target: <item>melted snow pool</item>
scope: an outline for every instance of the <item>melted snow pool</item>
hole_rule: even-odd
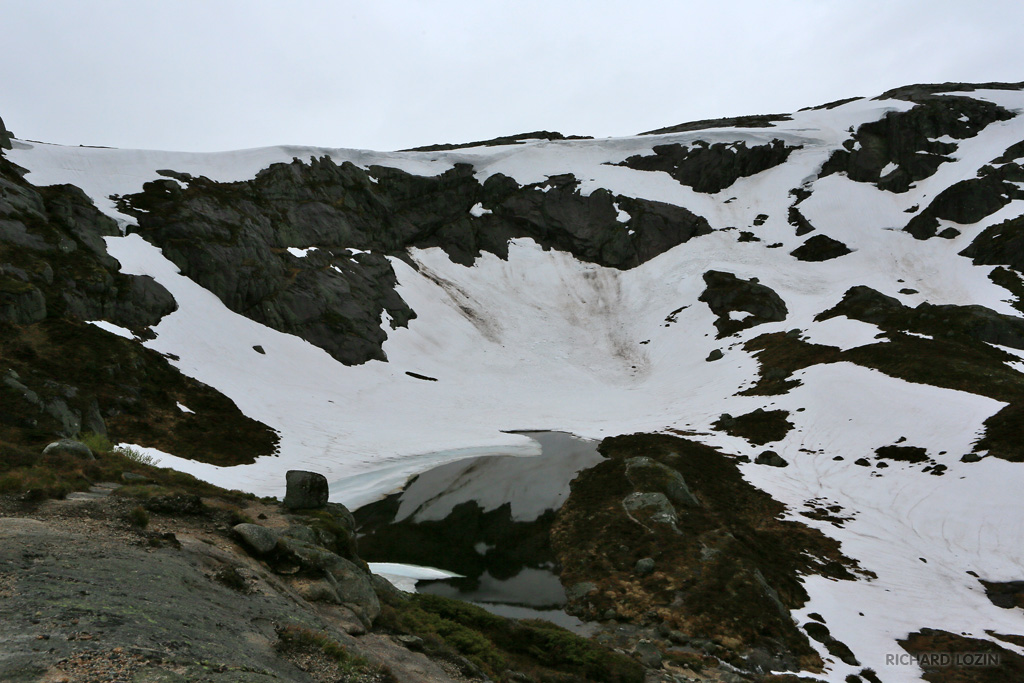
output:
[[[561,611],[567,599],[558,578],[558,568],[548,540],[551,522],[569,494],[569,482],[582,470],[594,466],[603,459],[596,449],[598,442],[559,432],[522,432],[540,445],[541,455],[487,455],[445,464],[413,477],[400,492],[355,511],[360,527],[360,553],[376,568],[390,562],[432,568],[427,571],[405,571],[404,587],[475,603],[495,613],[516,618],[541,618],[578,632],[587,632],[587,624]],[[437,578],[436,569],[456,575],[448,578]]]

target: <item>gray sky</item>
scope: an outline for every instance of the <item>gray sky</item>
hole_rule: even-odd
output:
[[[239,0],[4,0],[0,7],[0,116],[17,137],[67,144],[201,151],[293,144],[389,150],[434,143],[467,141],[541,129],[602,137],[624,135],[701,118],[790,111],[850,96],[874,96],[894,86],[923,82],[1024,81],[1024,3],[1019,0],[722,0],[714,1],[438,0],[292,1]]]

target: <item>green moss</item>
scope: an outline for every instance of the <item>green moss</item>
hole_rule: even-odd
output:
[[[339,673],[346,677],[340,680],[346,680],[350,677],[362,674],[378,673],[387,674],[381,667],[372,665],[365,658],[351,653],[340,643],[323,632],[296,625],[289,625],[277,629],[278,642],[277,649],[286,653],[290,650],[313,650],[324,654],[337,664]],[[392,680],[390,676],[386,676],[383,680]]]

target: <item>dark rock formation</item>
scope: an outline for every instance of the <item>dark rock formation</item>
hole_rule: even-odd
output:
[[[915,332],[949,339],[958,337],[1016,348],[1024,349],[1024,320],[1016,317],[1000,314],[985,307],[976,305],[962,306],[923,303],[914,308],[907,307],[894,298],[882,294],[866,286],[856,286],[847,291],[838,305],[816,316],[816,320],[823,320],[840,315],[874,324],[886,330]]]
[[[767,450],[761,453],[756,457],[755,462],[757,464],[766,465],[776,467],[784,467],[788,466],[788,462],[777,453],[775,451]]]
[[[273,165],[248,182],[216,183],[204,178],[189,178],[185,189],[171,179],[146,183],[142,193],[122,198],[122,209],[137,216],[141,232],[189,277],[214,293],[232,310],[273,328],[303,337],[348,365],[386,357],[381,347],[387,336],[380,323],[386,313],[393,330],[416,316],[395,292],[396,278],[386,254],[406,259],[407,248],[441,247],[453,261],[470,266],[483,251],[506,257],[509,239],[526,236],[549,248],[566,251],[583,260],[618,268],[634,267],[691,238],[711,232],[707,221],[680,207],[613,195],[603,190],[581,196],[574,176],[556,176],[541,184],[522,187],[506,176],[495,175],[481,186],[468,165],[460,165],[436,177],[416,176],[392,168],[372,167],[368,173],[348,162],[337,165],[327,158]],[[619,221],[617,207],[631,216],[625,224]],[[477,203],[491,213],[470,213]],[[294,256],[288,249],[304,249],[303,256]]]
[[[770,115],[753,115],[702,120],[694,121],[661,128],[641,133],[639,135],[656,135],[704,130],[712,128],[760,128],[773,127],[775,122],[789,121],[793,118],[788,114],[774,114]]]
[[[291,509],[317,509],[322,508],[327,504],[329,495],[329,487],[326,477],[319,473],[297,470],[289,470],[286,474],[286,494],[283,501],[284,505]]]
[[[655,146],[653,156],[634,156],[622,161],[620,165],[639,170],[666,172],[679,182],[699,192],[714,193],[730,186],[739,178],[753,175],[783,163],[792,151],[800,148],[786,146],[781,140],[775,139],[769,144],[748,147],[744,142],[711,144],[698,140],[688,147],[677,143]]]
[[[12,149],[11,139],[14,135],[9,131],[7,130],[3,122],[2,118],[0,118],[0,150],[5,149]],[[2,155],[2,151],[0,151],[0,155]]]
[[[793,622],[790,611],[807,600],[800,576],[822,573],[836,579],[851,579],[850,562],[839,553],[837,543],[816,531],[792,521],[783,521],[784,507],[744,481],[731,458],[696,442],[663,435],[632,435],[605,439],[599,449],[609,459],[579,474],[553,528],[552,536],[572,612],[591,619],[614,613],[621,625],[656,625],[660,633],[687,633],[686,643],[695,648],[713,648],[711,641],[730,644],[715,655],[731,662],[759,647],[780,662],[774,669],[814,668],[820,664],[806,637]],[[666,493],[645,480],[638,488],[627,474],[627,466],[642,459],[678,472],[701,505],[697,507],[672,506]],[[626,510],[621,501],[661,492],[662,505],[668,505],[675,518],[672,524],[656,522],[641,509]]]
[[[80,189],[68,185],[37,188],[23,181],[15,166],[0,158],[0,319],[17,324],[32,324],[49,317],[67,317],[81,320],[103,319],[140,333],[177,307],[170,294],[148,276],[132,276],[119,273],[119,263],[108,255],[102,237],[120,235],[114,221],[100,213]]]
[[[808,239],[799,247],[790,253],[799,260],[816,262],[830,260],[851,253],[850,248],[842,242],[823,234],[817,234]]]
[[[711,310],[718,318],[715,323],[719,338],[764,323],[784,320],[788,312],[785,303],[775,291],[753,279],[743,280],[730,273],[715,271],[707,271],[703,277],[707,287],[698,299],[708,304]]]
[[[978,178],[961,181],[941,191],[925,209],[913,217],[904,229],[918,239],[926,239],[934,236],[945,237],[938,229],[940,219],[964,225],[973,224],[994,213],[1014,199],[1024,199],[1024,192],[1017,184],[1024,181],[1024,167],[1015,163],[1005,163],[997,168],[985,166]]]
[[[424,152],[435,151],[443,151],[484,146],[502,146],[534,141],[572,140],[585,139],[592,139],[592,136],[580,136],[574,135],[566,136],[558,132],[544,131],[531,132],[499,137],[483,141],[478,141],[463,143],[453,143],[437,144],[413,148],[404,151]]]
[[[170,294],[150,277],[120,274],[118,262],[108,255],[103,237],[120,235],[116,223],[99,212],[80,189],[70,186],[34,187],[8,159],[0,157],[0,355],[6,363],[0,383],[0,441],[45,445],[55,436],[74,437],[81,432],[107,433],[109,427],[121,440],[152,446],[186,457],[222,464],[250,461],[257,454],[272,454],[277,438],[268,428],[242,415],[233,403],[214,390],[177,372],[162,355],[82,321],[102,319],[128,329],[141,338],[150,335],[149,328],[177,307]],[[191,406],[193,415],[178,410],[176,402]]]
[[[928,460],[927,452],[924,448],[908,446],[891,445],[878,448],[875,452],[876,456],[884,459],[911,463],[924,462]]]
[[[958,140],[972,137],[993,122],[1012,119],[1012,113],[992,103],[961,96],[946,96],[906,91],[901,95],[917,104],[906,112],[889,112],[882,119],[863,124],[844,145],[844,149],[836,151],[820,170],[820,177],[843,171],[854,181],[875,183],[879,188],[893,192],[906,192],[913,182],[932,176],[957,148],[955,143],[937,141],[945,135]],[[894,170],[881,174],[890,164],[896,165]],[[896,97],[891,91],[887,96]]]
[[[1024,215],[986,228],[961,254],[972,259],[976,265],[1006,265],[1020,273],[1024,273]]]
[[[776,410],[766,411],[761,407],[749,413],[735,417],[724,413],[712,426],[731,435],[746,439],[751,443],[759,445],[783,439],[794,426],[788,419],[789,413],[783,410]],[[759,464],[764,464],[760,462],[764,453],[757,457]],[[776,463],[770,456],[766,457]],[[775,453],[776,458],[782,459]],[[771,450],[765,453],[773,453]]]

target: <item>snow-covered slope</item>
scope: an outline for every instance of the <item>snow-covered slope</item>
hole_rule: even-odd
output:
[[[917,105],[905,99],[855,100],[839,106],[799,112],[769,128],[724,128],[603,140],[560,140],[435,152],[394,153],[287,147],[205,155],[65,147],[15,140],[7,158],[27,169],[34,185],[76,184],[124,227],[136,222],[109,197],[137,193],[164,168],[221,182],[246,180],[273,163],[314,156],[430,176],[470,163],[479,182],[500,173],[543,193],[548,177],[572,173],[584,197],[602,188],[613,194],[681,206],[706,219],[713,230],[624,271],[586,262],[523,237],[510,241],[507,260],[484,251],[470,267],[454,263],[442,248],[410,249],[406,257],[390,255],[399,294],[418,317],[394,330],[382,319],[387,359],[347,367],[300,337],[278,332],[237,313],[190,279],[139,234],[105,239],[125,273],[150,275],[171,292],[179,308],[160,322],[146,346],[169,355],[179,370],[225,393],[246,414],[280,433],[279,455],[224,469],[161,453],[162,462],[222,485],[280,496],[286,469],[320,470],[331,480],[332,498],[351,506],[370,501],[434,465],[475,454],[536,454],[536,443],[512,430],[561,430],[592,438],[628,433],[675,430],[752,461],[765,447],[714,428],[722,414],[743,415],[759,409],[787,411],[794,428],[769,446],[790,464],[783,469],[743,463],[745,477],[791,508],[794,518],[821,529],[878,579],[849,582],[809,579],[810,601],[801,612],[823,614],[833,635],[851,647],[863,667],[846,665],[818,646],[834,682],[869,666],[886,681],[918,680],[916,666],[887,666],[885,655],[899,652],[895,640],[925,626],[989,640],[987,632],[1024,634],[1024,613],[995,607],[970,571],[993,582],[1024,579],[1024,517],[1016,483],[1023,465],[995,458],[960,462],[1007,400],[908,381],[850,361],[808,366],[792,376],[800,384],[782,395],[751,395],[761,365],[744,343],[765,334],[795,330],[804,341],[849,350],[884,340],[881,327],[842,316],[816,322],[816,316],[838,304],[851,287],[866,286],[908,305],[980,305],[1007,316],[1019,316],[1009,292],[988,278],[994,266],[979,266],[959,254],[988,227],[1024,214],[1024,199],[1008,197],[1004,205],[973,224],[939,221],[959,234],[920,241],[902,229],[914,213],[952,185],[972,178],[1024,138],[1024,117],[993,121],[960,139],[935,172],[899,194],[839,173],[818,176],[836,150],[858,148],[851,131]],[[777,139],[792,149],[785,162],[737,179],[717,192],[699,192],[663,172],[623,166],[634,156],[651,157],[659,146],[766,145]],[[702,298],[707,271],[720,271],[768,287],[785,302],[785,317],[717,338],[716,316]],[[901,443],[922,448],[946,474],[932,477],[918,464],[895,462],[883,469],[855,464],[881,447]],[[816,232],[845,244],[849,254],[810,262],[790,255],[807,240],[791,223],[795,206]],[[995,103],[1016,115],[1024,109],[1024,91],[985,90],[956,94]],[[796,515],[815,498],[838,506],[851,518],[840,526]],[[738,321],[751,315],[739,307],[727,316]],[[630,231],[629,214],[620,210],[623,231]],[[474,206],[476,218],[490,207]]]

